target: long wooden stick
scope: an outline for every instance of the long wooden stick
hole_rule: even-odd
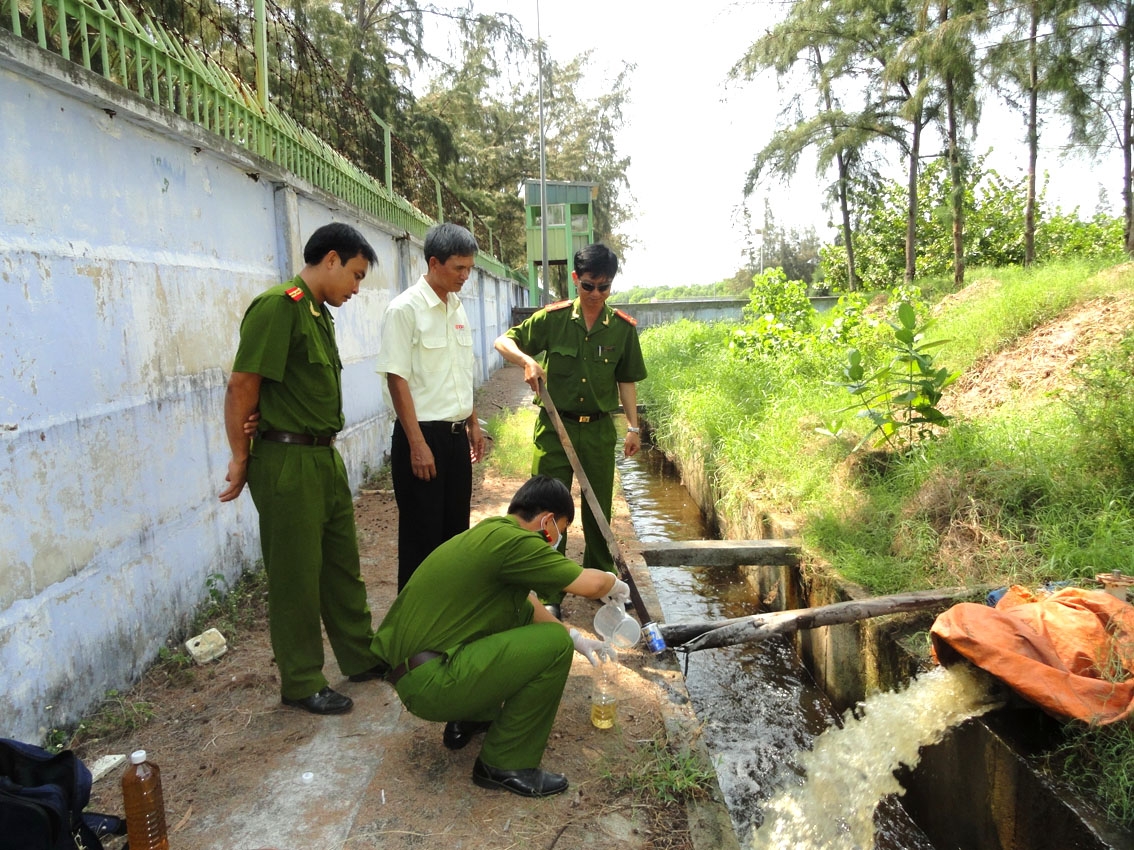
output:
[[[539,379],[539,393],[580,486],[581,493],[597,523],[610,551],[619,574],[629,587],[632,602],[642,624],[652,621],[644,602],[622,554],[621,548],[611,529],[603,511],[582,468],[581,464],[566,431],[559,413],[552,400],[544,381]]]
[[[660,629],[668,645],[694,651],[758,641],[777,635],[789,634],[799,630],[848,623],[893,613],[921,610],[944,606],[961,598],[986,593],[990,587],[978,588],[961,587],[886,596],[844,602],[810,608],[767,613],[712,622],[681,623],[661,625]]]

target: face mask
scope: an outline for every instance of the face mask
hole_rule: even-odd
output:
[[[541,528],[542,534],[553,549],[557,548],[562,536],[559,532],[558,526],[554,516],[549,514],[552,520],[552,525],[555,529],[557,535],[553,543],[551,537],[551,536],[546,527],[546,525]]]

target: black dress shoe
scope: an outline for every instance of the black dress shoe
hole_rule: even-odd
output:
[[[453,750],[463,749],[473,738],[477,734],[487,731],[491,724],[490,722],[470,721],[451,721],[446,724],[443,734],[443,743],[446,748]]]
[[[328,687],[324,687],[316,693],[301,699],[282,698],[282,703],[288,706],[300,708],[314,714],[326,715],[346,713],[352,709],[353,702],[350,698],[335,691]]]
[[[561,608],[559,604],[551,603],[544,605],[545,609],[558,620],[562,621]]]
[[[378,679],[383,679],[389,671],[389,667],[384,663],[380,662],[370,669],[354,674],[352,674],[347,677],[350,682],[363,682]]]
[[[491,767],[485,764],[478,758],[474,764],[473,777],[474,783],[481,787],[503,789],[525,797],[544,797],[560,793],[566,790],[569,785],[564,775],[549,772],[539,768],[512,770],[504,770]]]

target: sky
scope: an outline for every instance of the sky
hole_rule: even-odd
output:
[[[775,131],[781,98],[773,76],[750,83],[726,83],[729,70],[780,13],[781,5],[765,0],[738,3],[733,0],[702,0],[692,3],[635,0],[473,0],[477,12],[508,12],[518,19],[528,39],[541,35],[553,59],[562,64],[591,49],[585,85],[610,85],[623,60],[637,66],[630,78],[630,101],[624,112],[626,123],[618,139],[619,151],[630,158],[629,179],[635,218],[620,229],[636,244],[625,255],[614,288],[711,283],[730,277],[745,264],[747,247],[759,242],[741,215],[744,182],[755,154]],[[766,196],[778,227],[815,227],[822,243],[834,242],[835,230],[827,225],[832,216],[822,208],[822,188],[831,178],[816,178],[813,165],[803,162],[789,186],[776,182],[760,187],[747,202],[758,218]],[[1052,172],[1048,198],[1067,210],[1079,204],[1086,215],[1094,213],[1102,179],[1110,183],[1111,214],[1118,214],[1120,164],[1114,156],[1101,166],[1057,161],[1051,153],[1039,166]],[[988,164],[1010,178],[1023,174],[1025,151],[1016,140],[1023,134],[1006,108],[996,104],[985,110],[976,150],[998,149]]]

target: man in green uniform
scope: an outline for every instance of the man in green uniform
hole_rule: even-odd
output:
[[[573,648],[596,664],[596,654],[611,654],[607,646],[557,622],[531,593],[568,592],[594,599],[606,597],[622,604],[629,599],[629,587],[607,572],[581,568],[554,548],[575,514],[569,489],[555,478],[537,475],[515,493],[506,516],[489,518],[438,546],[413,573],[378,628],[373,643],[374,653],[392,668],[387,677],[410,713],[427,720],[447,722],[442,742],[452,750],[465,746],[476,733],[488,731],[473,769],[473,781],[483,787],[498,788],[529,797],[549,796],[567,789],[567,778],[539,767],[569,673]]]
[[[221,502],[235,500],[247,482],[258,511],[262,551],[267,577],[271,641],[280,673],[282,703],[318,714],[349,712],[353,701],[329,688],[323,673],[322,621],[341,670],[355,682],[379,677],[384,671],[370,647],[373,633],[365,586],[361,578],[352,497],[343,462],[332,442],[343,425],[340,360],[329,307],[339,307],[356,293],[376,255],[361,233],[347,224],[328,224],[315,231],[304,248],[305,267],[296,277],[257,296],[247,310],[241,324],[240,341],[225,399],[225,427],[232,454]],[[258,432],[251,440],[245,433],[245,425],[259,413]]]
[[[524,367],[524,379],[538,393],[538,381],[543,378],[582,467],[608,522],[611,515],[617,434],[610,413],[622,405],[628,424],[623,449],[627,458],[637,453],[641,447],[637,411],[636,383],[647,376],[633,317],[605,306],[618,265],[617,256],[606,246],[596,242],[576,252],[574,278],[580,292],[576,300],[553,303],[499,337],[494,346],[506,360]],[[574,471],[547,412],[542,408],[534,429],[533,474],[548,474],[571,486]],[[597,521],[584,501],[582,522],[585,542],[584,567],[614,571],[613,558]],[[557,617],[562,593],[542,597]]]

